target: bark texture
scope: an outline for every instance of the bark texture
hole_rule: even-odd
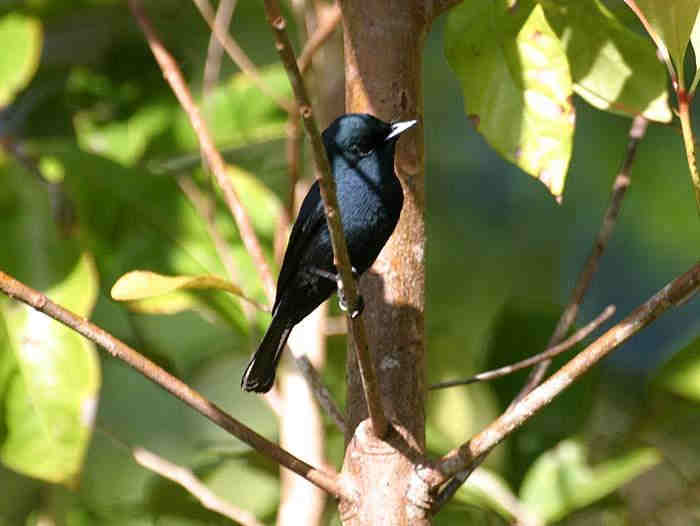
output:
[[[424,328],[424,262],[425,240],[424,213],[425,194],[424,179],[424,151],[422,121],[422,51],[430,20],[423,3],[401,0],[345,0],[341,3],[343,14],[347,111],[371,113],[386,121],[415,118],[420,120],[416,130],[407,133],[398,142],[395,167],[403,186],[405,198],[401,218],[395,232],[373,267],[361,280],[360,288],[366,304],[364,315],[372,354],[380,385],[383,406],[393,427],[383,442],[372,435],[354,352],[348,352],[347,447],[343,471],[344,479],[355,488],[358,497],[355,503],[341,502],[341,518],[346,525],[414,525],[429,524],[429,519],[405,498],[414,463],[422,457],[425,445],[424,412],[425,383],[424,378],[425,333]]]

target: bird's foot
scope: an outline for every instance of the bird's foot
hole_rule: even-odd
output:
[[[364,300],[362,296],[358,294],[356,304],[354,309],[350,313],[351,319],[355,319],[362,314],[365,305]],[[339,279],[338,281],[339,286],[338,287],[339,307],[343,312],[348,312],[349,308],[343,292],[342,286]]]

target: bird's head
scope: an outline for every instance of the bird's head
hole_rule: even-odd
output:
[[[363,158],[386,151],[391,152],[393,161],[393,147],[397,139],[402,133],[416,124],[416,120],[387,123],[369,114],[345,114],[336,119],[322,134],[326,150],[331,158],[340,155],[352,164],[356,164]]]

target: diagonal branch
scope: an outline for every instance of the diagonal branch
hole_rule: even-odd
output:
[[[553,358],[569,350],[584,339],[613,315],[615,311],[615,307],[610,304],[601,314],[588,324],[560,343],[524,360],[503,367],[480,373],[469,378],[442,382],[430,386],[429,389],[433,390],[446,388],[490,380],[508,375],[520,370]]]
[[[300,460],[232,417],[192,388],[101,328],[55,303],[45,295],[27,286],[1,271],[0,272],[0,290],[12,298],[20,301],[62,323],[98,345],[142,374],[147,378],[181,400],[214,423],[267,457],[305,478],[330,494],[340,498],[342,493],[337,474],[319,470]]]
[[[631,185],[630,171],[635,158],[637,147],[646,132],[648,122],[643,116],[637,116],[633,120],[629,133],[626,155],[621,168],[614,181],[609,204],[604,216],[601,227],[591,252],[587,259],[581,272],[568,304],[564,310],[550,339],[548,347],[554,346],[562,341],[576,319],[585,294],[599,265],[600,260],[615,227],[623,199],[627,189]],[[532,372],[525,385],[509,406],[512,407],[541,382],[551,361],[545,361],[538,365]]]
[[[182,75],[175,61],[165,48],[159,39],[142,8],[140,0],[130,0],[129,5],[142,28],[152,51],[165,77],[187,115],[200,143],[201,149],[218,185],[222,191],[226,202],[235,220],[246,249],[251,256],[261,277],[268,299],[273,302],[275,288],[274,281],[262,249],[247,212],[240,201],[226,172],[226,166],[212,139],[205,122],[193,100]],[[316,383],[321,384],[317,373],[314,369],[312,373],[318,378]]]
[[[629,315],[582,351],[549,378],[470,440],[448,453],[431,467],[422,467],[419,477],[432,488],[436,489],[453,476],[463,471],[469,471],[498,444],[520,427],[608,354],[671,308],[679,306],[691,299],[700,289],[700,260],[693,267],[667,285]],[[444,503],[439,494],[435,502],[440,504]],[[440,506],[434,506],[433,512]]]
[[[616,223],[623,198],[630,183],[630,170],[635,158],[637,147],[646,132],[648,122],[644,117],[638,116],[633,120],[629,133],[626,155],[621,168],[614,181],[609,204],[604,216],[602,224],[592,251],[584,265],[568,304],[562,314],[549,341],[548,348],[561,342],[577,317],[580,305],[598,267],[600,258],[606,247]],[[444,502],[448,501],[466,480],[474,469],[485,459],[485,454],[473,461],[467,470],[457,473],[451,481],[440,491],[435,503],[435,508],[439,509]],[[541,382],[551,361],[547,360],[537,365],[530,375],[526,383],[514,400],[510,403],[508,410],[512,409],[530,392]]]
[[[130,0],[129,5],[135,17],[143,31],[150,47],[166,79],[187,115],[200,143],[201,148],[211,169],[215,179],[223,193],[225,201],[235,218],[241,237],[246,248],[255,263],[269,297],[274,294],[274,281],[264,254],[249,217],[236,192],[226,171],[225,162],[216,148],[212,138],[198,108],[193,99],[176,62],[166,49],[153,28],[142,7],[140,0]]]
[[[264,526],[261,522],[257,520],[253,514],[232,504],[217,495],[196,476],[191,470],[175,464],[152,452],[140,447],[134,447],[130,452],[137,463],[149,470],[180,485],[200,502],[203,507],[221,515],[243,526]]]
[[[337,4],[329,8],[329,12],[322,17],[319,28],[309,37],[298,58],[298,66],[301,73],[304,74],[311,65],[313,56],[316,52],[332,35],[342,18],[342,12],[339,5]]]
[[[260,90],[276,102],[276,104],[289,113],[296,113],[296,109],[293,103],[277,96],[263,80],[256,66],[234,39],[227,32],[222,30],[216,23],[216,13],[208,0],[193,0],[205,21],[209,26],[212,33],[218,40],[234,63],[256,84]]]
[[[301,116],[313,149],[314,160],[318,169],[318,179],[331,239],[336,267],[340,276],[340,281],[348,306],[348,320],[352,330],[354,346],[357,353],[359,366],[371,421],[374,432],[380,438],[386,434],[389,426],[382,408],[376,376],[370,357],[365,327],[361,315],[353,319],[349,314],[357,310],[359,296],[356,283],[352,275],[350,262],[344,235],[340,220],[335,184],[306,89],[286,30],[286,22],[281,13],[279,3],[275,0],[265,0],[265,11],[275,36],[275,44],[286,70],[299,106]]]

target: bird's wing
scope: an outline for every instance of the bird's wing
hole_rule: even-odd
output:
[[[276,310],[281,298],[282,293],[298,270],[298,264],[302,254],[315,233],[325,222],[325,216],[318,182],[314,182],[304,200],[292,229],[278,279],[276,297],[273,309],[273,314]]]

